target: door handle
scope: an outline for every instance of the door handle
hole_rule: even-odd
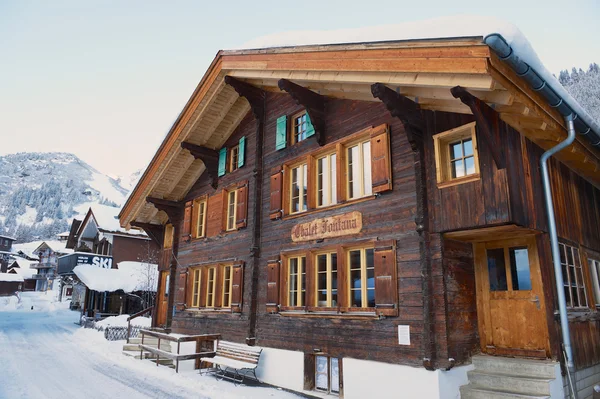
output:
[[[536,303],[536,306],[539,311],[540,307],[540,301],[539,296],[536,295],[535,299],[530,299],[531,302]]]

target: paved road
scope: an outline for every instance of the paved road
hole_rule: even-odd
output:
[[[135,399],[150,398],[202,398],[198,393],[164,379],[158,381],[141,373],[136,373],[76,343],[73,333],[78,326],[74,324],[78,316],[78,312],[59,311],[51,313],[41,312],[0,312],[0,399],[40,398],[59,399],[82,398],[98,399],[117,398]]]

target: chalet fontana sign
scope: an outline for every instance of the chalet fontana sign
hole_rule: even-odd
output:
[[[356,234],[360,232],[362,228],[362,213],[357,211],[349,213],[323,218],[313,220],[309,222],[298,224],[291,229],[291,237],[293,242],[309,241],[319,239],[337,237],[347,235]]]

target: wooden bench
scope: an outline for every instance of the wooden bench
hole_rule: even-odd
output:
[[[253,347],[241,344],[219,341],[217,345],[216,353],[214,357],[204,357],[199,360],[204,362],[213,364],[214,367],[210,369],[207,373],[214,373],[219,378],[224,378],[233,381],[236,385],[243,382],[244,378],[252,374],[255,381],[260,382],[256,376],[256,372],[262,348]],[[229,372],[232,376],[228,375]]]

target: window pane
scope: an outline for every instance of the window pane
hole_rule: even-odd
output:
[[[331,201],[329,201],[333,204],[337,203],[337,165],[336,154],[332,154],[330,158],[330,167],[331,171],[330,175],[331,197]]]
[[[530,268],[528,256],[528,251],[526,247],[520,248],[510,248],[509,252],[511,260],[511,270],[513,290],[531,290]]]
[[[332,300],[331,306],[337,306],[337,290],[338,286],[337,261],[337,255],[336,253],[332,253],[331,255],[330,253],[331,261],[331,286],[332,292],[331,296]]]
[[[487,249],[488,270],[489,276],[490,291],[505,291],[508,289],[507,284],[507,279],[505,267],[504,249],[501,248],[497,249]]]
[[[473,150],[472,141],[471,139],[467,139],[463,141],[464,155],[464,156],[468,156],[473,155]]]
[[[330,359],[331,365],[331,392],[338,393],[339,393],[339,366],[338,359],[336,358],[332,358]]]
[[[306,210],[307,208],[307,166],[305,163],[302,167],[303,195],[302,206],[302,210]]]
[[[299,168],[292,168],[292,176],[291,180],[292,184],[291,191],[291,212],[298,212],[300,208],[299,209],[300,203],[300,190],[298,182],[299,175],[298,177]]]
[[[355,198],[361,196],[360,185],[361,184],[360,177],[360,169],[361,167],[360,162],[359,149],[358,145],[353,147],[349,148],[349,166],[348,170],[349,176],[349,190],[348,194],[349,198]]]
[[[323,356],[316,356],[316,365],[315,385],[316,389],[328,392],[329,388],[328,379],[329,381],[328,374],[328,364],[327,357]]]
[[[450,159],[453,160],[458,158],[462,158],[463,155],[462,150],[461,142],[457,142],[457,143],[450,144]]]
[[[465,170],[464,163],[462,159],[459,160],[451,162],[451,170],[452,178],[457,178],[465,176]]]
[[[364,195],[368,195],[372,194],[372,182],[371,169],[371,165],[372,159],[371,161],[370,141],[369,141],[362,144],[363,150],[363,187]]]
[[[326,179],[325,174],[325,168],[326,158],[322,158],[317,160],[317,205],[322,206],[326,201],[325,196],[326,194],[324,188],[326,183],[325,182]]]
[[[291,258],[289,261],[289,280],[288,285],[289,283],[288,300],[288,306],[297,306],[297,289],[298,279],[298,258]]]
[[[466,171],[466,175],[476,174],[475,166],[474,157],[470,156],[472,157],[469,157],[465,158]]]

